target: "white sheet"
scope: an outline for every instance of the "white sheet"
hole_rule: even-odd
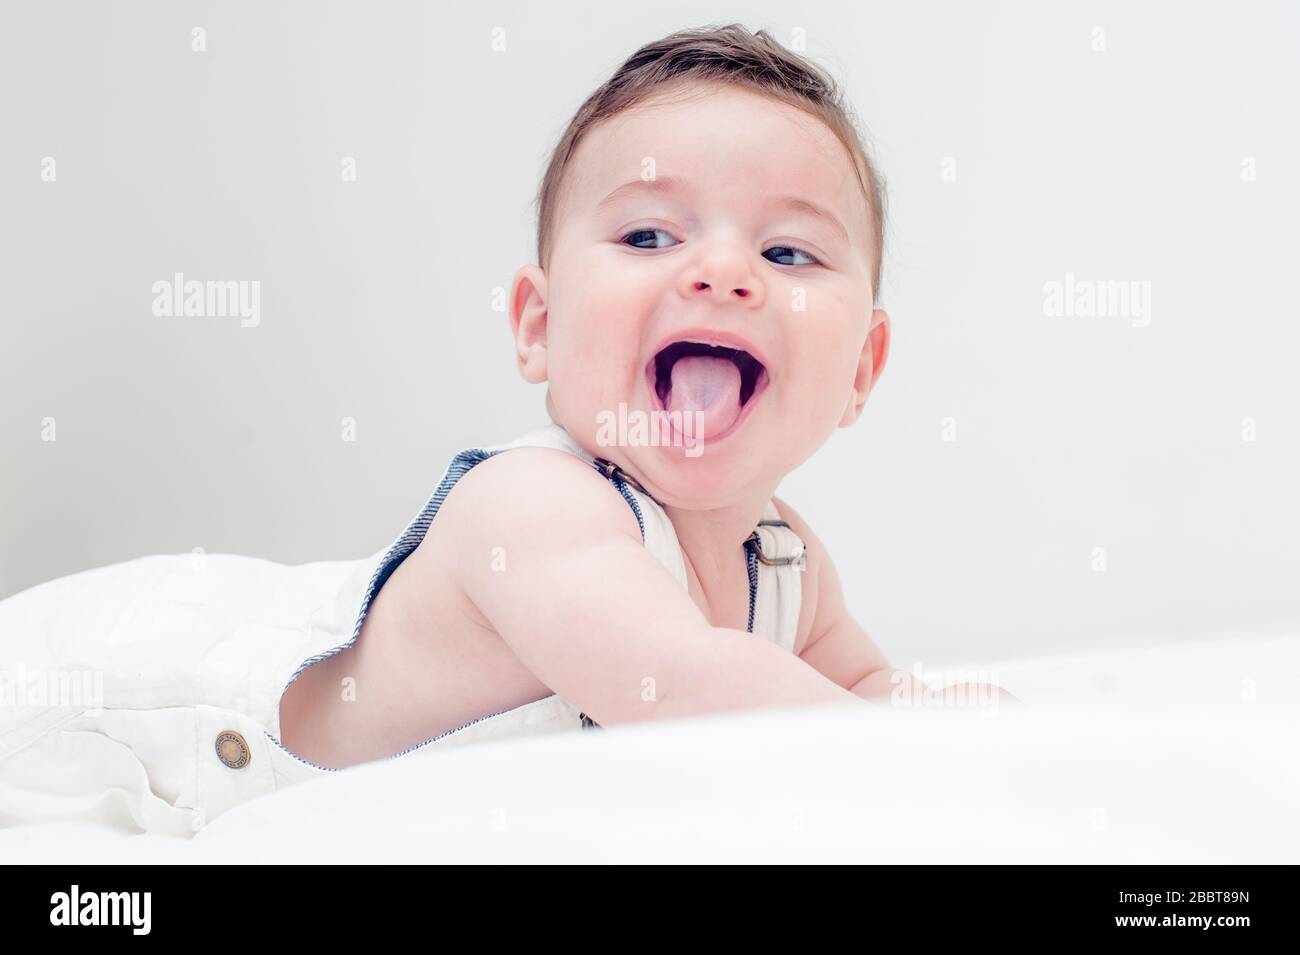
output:
[[[49,825],[0,830],[0,856],[11,862],[693,861],[740,860],[1248,863],[1300,861],[1300,836],[1293,817],[1300,790],[1295,677],[1300,661],[1300,637],[1228,640],[987,666],[1028,706],[989,717],[974,710],[828,707],[723,716],[463,747],[429,759],[374,763],[299,785],[233,809],[188,841],[79,826]]]

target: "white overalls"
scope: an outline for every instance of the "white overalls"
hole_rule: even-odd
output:
[[[234,805],[301,780],[334,772],[301,759],[279,744],[279,702],[287,686],[307,667],[353,644],[374,597],[393,571],[419,545],[454,482],[487,457],[517,447],[551,447],[577,455],[612,481],[636,515],[645,545],[686,588],[686,569],[673,526],[661,506],[628,475],[603,458],[594,458],[553,422],[505,445],[465,450],[456,455],[429,500],[392,545],[365,559],[288,566],[245,556],[203,554],[150,556],[56,579],[0,602],[0,826],[69,819],[188,837]],[[800,609],[804,547],[769,500],[763,519],[748,542],[751,633],[792,651]],[[399,758],[490,738],[595,727],[575,706],[553,694],[537,701],[477,719],[389,757]]]

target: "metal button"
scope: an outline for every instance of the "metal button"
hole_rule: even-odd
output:
[[[251,759],[251,751],[244,737],[238,732],[231,730],[227,730],[217,734],[215,746],[217,756],[223,764],[232,769],[239,769],[247,766]]]

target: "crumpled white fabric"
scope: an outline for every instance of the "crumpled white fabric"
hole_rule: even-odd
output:
[[[277,746],[266,734],[278,735],[278,697],[301,660],[350,638],[362,592],[379,557],[288,566],[251,557],[200,553],[150,556],[59,578],[0,601],[0,826],[60,820],[189,837],[236,804],[320,774]],[[252,756],[247,766],[232,770],[217,757],[216,736],[231,729],[243,735]]]

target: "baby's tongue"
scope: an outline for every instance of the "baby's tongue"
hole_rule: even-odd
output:
[[[672,365],[670,392],[665,406],[669,412],[683,411],[682,431],[688,436],[698,439],[706,439],[724,431],[736,421],[741,411],[740,399],[741,375],[735,363],[729,358],[702,356],[687,356],[679,359]],[[702,427],[697,428],[697,411],[702,413]]]

